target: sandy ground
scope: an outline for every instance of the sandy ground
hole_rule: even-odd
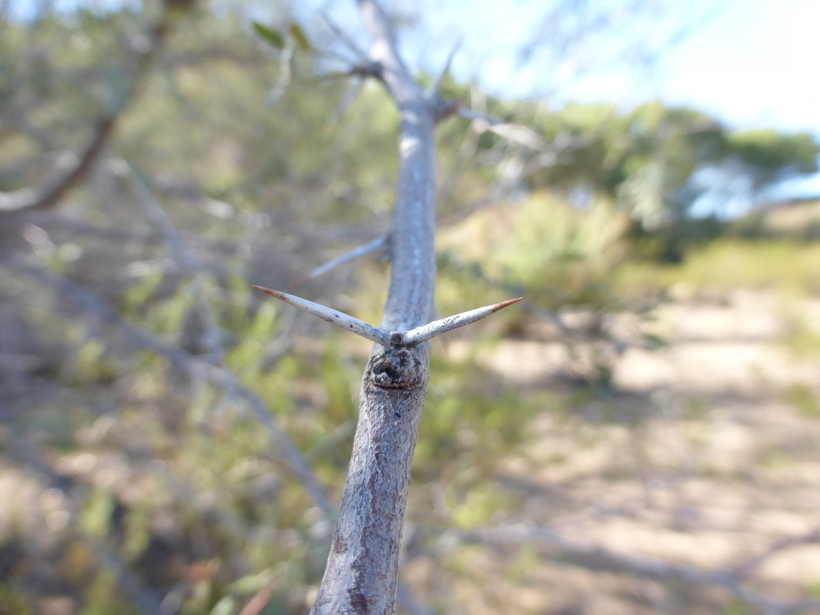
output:
[[[686,298],[663,305],[646,315],[619,314],[606,323],[613,337],[635,344],[649,334],[666,342],[655,350],[631,344],[619,356],[603,351],[612,371],[611,389],[594,396],[567,384],[578,364],[548,326],[535,323],[525,337],[482,349],[478,360],[529,395],[562,389],[572,402],[562,407],[545,407],[535,418],[527,447],[499,464],[498,488],[516,497],[522,506],[498,524],[527,524],[555,529],[567,540],[598,545],[623,553],[712,569],[738,566],[780,541],[814,531],[820,522],[820,357],[795,351],[794,336],[820,331],[820,299],[786,300],[767,293],[739,291],[718,304]],[[526,545],[497,550],[475,549],[457,575],[444,572],[455,567],[445,540],[437,553],[408,559],[404,580],[441,613],[480,615],[496,613],[557,615],[728,614],[754,613],[720,588],[652,580],[548,557],[528,555]],[[60,491],[16,467],[0,467],[0,533],[19,532],[45,543],[57,536],[70,519]],[[820,595],[820,544],[795,545],[766,559],[746,580],[752,586],[784,600]],[[142,469],[125,465],[114,452],[109,458],[80,452],[65,454],[56,465],[65,474],[86,476],[96,487],[117,484],[139,490]],[[65,601],[39,605],[44,614],[73,615],[75,604]],[[445,350],[455,360],[467,353],[469,341],[454,341]],[[116,429],[116,421],[99,420],[94,429]],[[567,314],[568,321],[583,324],[584,313]]]
[[[808,533],[820,526],[820,417],[815,400],[820,399],[820,362],[817,357],[796,352],[787,342],[791,330],[820,332],[820,300],[787,301],[765,293],[738,292],[719,304],[679,301],[661,306],[643,318],[627,314],[614,317],[609,328],[617,338],[636,341],[642,333],[661,337],[667,344],[654,350],[631,346],[613,361],[612,393],[579,404],[570,414],[545,410],[534,423],[535,434],[525,455],[507,460],[502,473],[507,485],[526,494],[526,503],[512,523],[525,522],[557,529],[567,539],[597,544],[625,554],[641,555],[708,568],[733,568],[785,539]],[[683,589],[673,583],[657,583],[616,574],[551,563],[536,567],[528,578],[503,597],[487,589],[478,595],[464,588],[467,613],[494,613],[504,601],[522,600],[509,613],[750,613],[720,591],[703,587]],[[557,386],[566,375],[567,351],[561,342],[507,341],[481,359],[491,368],[527,389]],[[747,580],[750,585],[780,598],[816,597],[820,581],[820,544],[796,545],[768,558]],[[449,350],[455,358],[466,351],[457,343]]]

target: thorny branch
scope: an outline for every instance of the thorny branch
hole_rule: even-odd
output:
[[[76,154],[68,154],[65,163],[65,168],[55,170],[38,185],[6,193],[0,193],[0,214],[7,214],[50,209],[56,206],[68,192],[80,184],[90,175],[114,132],[120,116],[138,94],[156,58],[162,49],[170,31],[170,13],[166,9],[160,18],[159,22],[151,27],[145,41],[140,48],[135,50],[136,58],[136,70],[131,79],[125,98],[114,111],[105,111],[97,120],[86,145]]]
[[[364,374],[359,419],[342,504],[322,584],[311,612],[316,615],[393,613],[395,608],[400,542],[409,485],[410,469],[429,373],[429,339],[440,332],[472,322],[512,302],[499,304],[432,323],[428,322],[434,309],[436,262],[434,243],[435,225],[435,158],[434,125],[459,109],[459,101],[443,102],[434,88],[432,101],[409,73],[398,54],[395,34],[386,15],[375,0],[358,0],[363,20],[372,40],[369,56],[360,65],[364,70],[360,77],[373,76],[380,80],[398,108],[401,117],[400,154],[400,176],[388,245],[392,263],[391,280],[381,328],[332,310],[270,289],[261,290],[377,342]],[[349,44],[358,57],[362,55],[355,45]]]
[[[69,280],[30,263],[21,257],[9,255],[0,262],[3,267],[21,272],[53,288],[58,295],[89,315],[122,332],[131,343],[160,355],[176,366],[192,374],[206,379],[224,390],[226,394],[239,396],[249,404],[258,420],[265,427],[274,446],[296,478],[302,483],[314,502],[328,519],[336,519],[337,510],[328,493],[302,454],[279,424],[274,414],[261,397],[227,370],[209,363],[180,349],[169,346],[150,333],[135,325],[124,320],[96,294]],[[416,613],[424,612],[425,607],[419,603],[410,590],[399,583],[399,598],[401,603],[409,612]],[[123,583],[133,583],[135,578],[122,576]],[[155,615],[155,611],[144,610],[147,615]],[[123,576],[127,572],[123,567]],[[114,557],[108,552],[107,557]]]
[[[217,386],[234,393],[248,402],[258,420],[266,429],[275,447],[293,473],[305,486],[315,503],[331,518],[336,512],[325,488],[318,479],[297,447],[279,425],[275,416],[259,395],[235,377],[230,371],[210,364],[182,350],[169,346],[148,332],[135,325],[124,320],[97,295],[69,280],[30,263],[21,257],[10,256],[1,262],[4,267],[17,270],[53,288],[63,300],[69,301],[82,310],[91,314],[122,332],[130,341],[140,347],[148,349],[162,356],[176,366],[198,376],[204,377]]]

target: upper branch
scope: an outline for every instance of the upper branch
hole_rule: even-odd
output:
[[[399,57],[393,30],[381,7],[372,0],[359,0],[364,22],[372,37],[371,59],[381,65],[381,78],[399,109],[401,117],[400,158],[401,169],[390,239],[390,251],[393,261],[391,280],[382,326],[389,330],[409,330],[427,322],[432,311],[436,268],[434,244],[435,220],[434,116],[422,89],[414,80]]]
[[[114,132],[120,115],[138,94],[156,57],[164,45],[169,31],[169,14],[166,10],[158,23],[152,26],[145,42],[136,53],[136,69],[131,81],[125,98],[114,111],[106,111],[97,119],[95,127],[86,145],[80,153],[74,155],[67,168],[57,170],[50,174],[38,185],[6,193],[0,193],[0,214],[9,214],[26,211],[50,209],[57,205],[69,191],[84,181],[92,171],[101,154]]]

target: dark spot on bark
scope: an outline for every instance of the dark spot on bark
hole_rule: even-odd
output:
[[[399,412],[395,412],[394,415],[395,418],[401,418],[401,414]]]
[[[348,590],[350,599],[350,603],[355,613],[363,615],[369,614],[367,598],[360,590],[354,589]]]
[[[346,541],[338,536],[335,535],[332,548],[334,552],[338,554],[346,551]]]

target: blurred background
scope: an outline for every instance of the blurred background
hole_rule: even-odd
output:
[[[480,119],[450,118],[438,127],[438,307],[443,316],[523,294],[525,302],[433,342],[433,371],[416,451],[405,531],[399,610],[411,614],[683,614],[820,613],[820,215],[818,88],[813,64],[818,6],[812,1],[583,0],[495,2],[385,2],[398,28],[408,67],[430,86],[456,50],[441,89]],[[250,283],[284,290],[301,279],[295,293],[378,324],[390,271],[379,246],[388,226],[397,177],[398,114],[380,86],[349,74],[369,45],[353,2],[233,0],[0,0],[0,615],[109,614],[271,615],[307,613],[318,588],[352,445],[360,382],[371,344],[251,290]],[[375,248],[314,278],[313,269],[367,243]]]

